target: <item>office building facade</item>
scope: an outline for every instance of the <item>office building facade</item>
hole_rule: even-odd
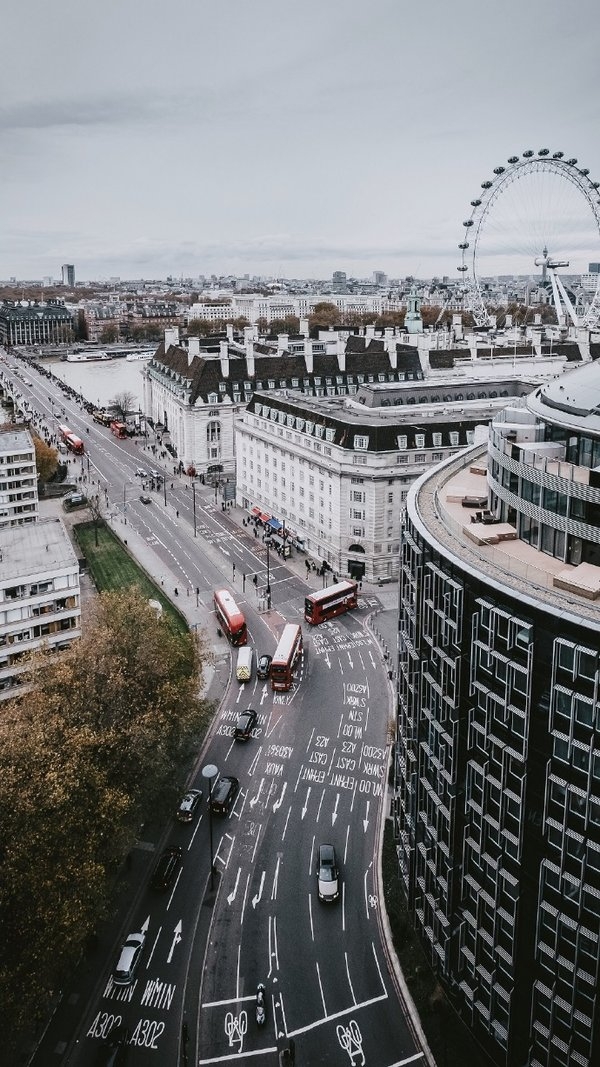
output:
[[[487,448],[469,450],[424,475],[409,492],[401,536],[397,730],[394,817],[400,876],[419,936],[440,982],[486,1052],[502,1067],[591,1066],[600,1061],[600,615],[600,416],[600,365],[588,364],[536,389],[523,406],[513,404],[493,419]]]

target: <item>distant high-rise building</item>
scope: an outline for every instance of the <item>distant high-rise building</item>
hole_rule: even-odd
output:
[[[75,268],[73,264],[63,264],[61,268],[62,276],[62,284],[71,288],[75,287]]]
[[[380,286],[387,286],[387,276],[385,272],[379,271],[373,271],[373,281],[375,285]]]
[[[332,275],[332,286],[334,291],[343,292],[347,289],[347,276],[345,272],[341,271],[334,271]]]
[[[596,262],[597,263],[590,263],[588,269],[590,274],[591,273],[596,274],[600,274],[600,263]]]

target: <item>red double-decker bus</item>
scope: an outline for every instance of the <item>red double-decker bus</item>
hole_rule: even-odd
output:
[[[349,610],[356,608],[358,603],[358,586],[356,581],[350,579],[339,582],[332,586],[308,595],[305,599],[305,620],[314,625],[344,613]]]
[[[110,429],[113,434],[118,438],[122,439],[127,438],[128,434],[126,424],[122,422],[114,420],[110,422]]]
[[[303,646],[302,631],[299,624],[286,624],[283,631],[271,663],[270,672],[271,684],[273,691],[286,691],[290,689],[293,683],[293,673],[302,652]]]
[[[236,646],[247,644],[247,629],[244,615],[238,607],[233,597],[228,590],[218,590],[213,594],[214,606],[219,625],[223,630],[231,643]]]
[[[84,444],[82,440],[69,429],[69,427],[63,424],[59,424],[59,430],[63,441],[68,449],[76,454],[84,454]]]

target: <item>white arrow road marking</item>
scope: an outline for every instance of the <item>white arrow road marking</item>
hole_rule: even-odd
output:
[[[354,666],[352,658],[350,654],[350,652],[347,653],[351,669]]]
[[[268,691],[266,683],[265,684],[262,689],[260,701],[260,705],[261,707],[265,699],[267,699],[268,695]]]
[[[366,807],[366,815],[363,820],[363,824],[364,832],[366,833],[369,823],[369,814],[370,802],[371,801],[367,800]]]
[[[171,963],[175,947],[182,940],[181,936],[182,928],[182,922],[180,919],[174,929],[174,937],[171,946],[169,954],[167,958],[167,963]]]
[[[271,901],[275,900],[277,896],[278,878],[281,859],[281,854],[278,854],[277,861],[271,894]]]
[[[284,782],[282,791],[279,799],[275,801],[272,808],[273,812],[277,811],[280,807],[283,801],[286,792],[287,786],[287,782]]]
[[[266,732],[266,737],[269,738],[276,728],[279,722],[283,716],[280,715],[270,727]]]
[[[235,883],[234,887],[232,891],[227,897],[228,904],[231,905],[235,899],[237,892],[241,871],[241,868],[238,867]]]
[[[162,926],[160,926],[158,931],[146,964],[146,969],[148,970],[152,960],[160,935],[162,931]]]
[[[253,808],[260,799],[264,783],[264,778],[262,778],[259,787],[258,792],[250,801],[250,807]]]
[[[261,901],[262,895],[266,873],[263,869],[261,874],[261,878],[258,893],[252,898],[252,902],[253,908]]]
[[[307,790],[306,798],[304,806],[302,809],[301,816],[303,820],[306,815],[308,808],[308,804],[311,791],[310,785]]]
[[[145,921],[143,925],[141,927],[141,932],[145,934],[147,933],[149,927],[150,921],[150,916],[148,916]]]
[[[332,825],[334,825],[337,818],[337,814],[340,797],[340,793],[336,794],[336,798],[334,810],[332,813]]]
[[[329,655],[327,652],[324,657],[326,664],[329,669],[331,669],[331,664],[330,660]]]
[[[369,657],[371,661],[371,663],[374,669],[376,667],[375,660],[372,652],[370,648],[369,649]]]

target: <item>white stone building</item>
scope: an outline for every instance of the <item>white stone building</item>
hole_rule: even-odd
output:
[[[37,522],[38,515],[38,493],[37,472],[34,446],[30,433],[26,430],[11,430],[0,432],[0,528]]]
[[[0,531],[0,701],[15,696],[21,687],[28,654],[45,643],[51,648],[62,649],[81,636],[80,582],[78,561],[61,519],[41,520],[24,527],[7,527]]]
[[[326,562],[335,573],[373,581],[394,579],[398,575],[399,519],[410,484],[432,466],[477,440],[477,428],[484,440],[493,414],[509,402],[530,392],[533,383],[500,378],[483,380],[471,386],[469,401],[454,379],[441,380],[434,385],[422,382],[363,384],[354,397],[314,398],[254,395],[246,410],[236,419],[237,503],[251,514],[266,513],[280,521],[291,538],[301,537],[305,550],[315,559]]]

